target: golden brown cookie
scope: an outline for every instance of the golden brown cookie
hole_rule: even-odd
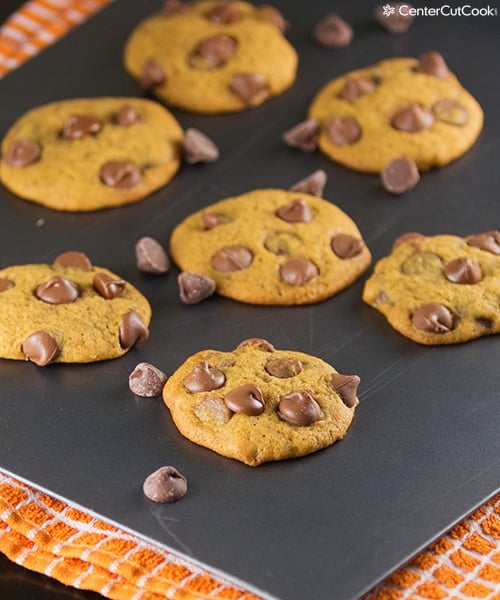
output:
[[[19,196],[57,210],[70,211],[90,211],[127,204],[141,199],[163,186],[173,177],[180,165],[183,133],[175,118],[160,104],[145,99],[104,97],[101,98],[65,100],[38,107],[23,115],[8,131],[2,143],[2,159],[0,163],[0,178],[3,184]]]
[[[425,236],[417,233],[406,234],[396,240],[392,254],[376,263],[374,274],[367,281],[364,289],[363,300],[381,312],[395,329],[410,339],[423,344],[447,344],[463,342],[500,331],[500,231],[491,231],[463,238],[450,235]]]
[[[171,256],[182,270],[207,276],[214,280],[218,294],[240,301],[253,304],[276,305],[310,304],[326,299],[354,283],[370,264],[371,256],[354,222],[336,206],[324,200],[302,192],[268,189],[249,192],[240,196],[219,201],[189,216],[173,231],[170,242]]]
[[[360,379],[355,375],[342,375],[321,359],[296,351],[276,350],[267,340],[251,339],[243,342],[232,352],[205,350],[190,357],[168,380],[163,391],[163,398],[179,431],[190,440],[227,457],[234,458],[254,467],[264,462],[303,456],[326,447],[344,437],[351,423],[358,400],[356,394]]]
[[[319,148],[331,159],[355,170],[380,173],[392,160],[403,156],[414,160],[420,172],[445,165],[465,153],[475,142],[483,126],[483,112],[476,100],[463,88],[457,79],[448,69],[442,57],[436,52],[430,52],[419,59],[399,58],[385,60],[373,66],[348,73],[331,81],[314,98],[308,116],[319,124]]]
[[[224,2],[208,0],[189,4],[167,2],[163,10],[140,23],[132,33],[125,47],[124,60],[127,71],[140,82],[142,87],[153,91],[155,95],[172,105],[189,111],[203,113],[222,113],[239,111],[259,105],[270,97],[279,95],[291,86],[295,78],[297,66],[297,54],[281,33],[286,24],[278,11],[269,6],[255,7],[245,2]]]
[[[121,356],[137,343],[147,339],[151,310],[147,299],[134,287],[106,269],[93,266],[84,254],[72,251],[61,255],[51,264],[31,264],[8,267],[0,271],[0,357],[9,359],[30,360],[42,367],[53,362],[84,363],[109,359]]]

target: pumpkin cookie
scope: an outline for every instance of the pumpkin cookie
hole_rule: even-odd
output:
[[[281,94],[294,83],[298,61],[296,52],[281,33],[286,27],[286,22],[277,10],[269,6],[255,7],[245,2],[223,2],[210,0],[187,4],[169,1],[163,10],[140,23],[132,33],[125,47],[124,60],[127,71],[140,82],[141,86],[173,106],[197,113],[222,113],[239,111],[259,105],[270,97]]]
[[[141,199],[167,183],[177,171],[181,160],[183,132],[176,120],[164,107],[152,101],[134,98],[104,98],[66,100],[52,103],[33,109],[20,118],[7,133],[2,143],[2,159],[0,163],[0,178],[4,185],[21,197],[61,211],[90,211],[127,204]]]
[[[486,335],[500,332],[500,231],[490,231],[464,238],[448,235],[426,236],[416,233],[405,234],[396,240],[392,254],[377,263],[374,273],[366,283],[362,299],[381,312],[395,329],[410,339],[423,344],[447,344],[463,342]]]
[[[254,467],[264,462],[303,456],[325,447],[344,437],[351,423],[358,400],[356,394],[360,379],[357,375],[341,375],[330,365],[318,358],[295,351],[276,350],[269,342],[259,339],[251,339],[243,342],[232,352],[205,350],[190,357],[168,380],[163,391],[163,398],[179,431],[190,440],[227,457],[234,458]]]
[[[336,206],[324,200],[302,192],[268,189],[249,192],[240,196],[219,201],[191,215],[175,228],[171,236],[170,251],[172,258],[183,271],[204,275],[214,280],[218,294],[243,302],[266,305],[286,305],[315,303],[332,296],[356,281],[370,264],[371,256],[354,222]]]
[[[317,122],[319,129],[318,146],[329,158],[355,170],[379,173],[394,159],[401,157],[413,159],[420,171],[443,166],[464,154],[475,142],[483,126],[483,112],[476,100],[462,87],[457,79],[449,70],[441,55],[436,52],[430,52],[419,59],[399,58],[385,60],[373,66],[351,72],[328,83],[315,97],[309,111],[309,119]]]
[[[82,363],[111,359],[123,355],[135,344],[147,339],[151,310],[147,300],[137,289],[106,269],[93,266],[84,254],[77,252],[68,252],[57,257],[53,264],[32,264],[8,267],[0,271],[0,357],[9,359],[30,360],[41,367],[53,362]]]

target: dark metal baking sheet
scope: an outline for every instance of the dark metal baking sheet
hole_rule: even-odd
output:
[[[132,245],[142,235],[152,235],[166,245],[172,228],[186,215],[210,202],[257,187],[286,187],[319,167],[329,175],[325,196],[355,218],[377,260],[388,252],[395,237],[408,230],[465,235],[499,226],[498,169],[500,158],[500,80],[494,76],[500,61],[499,18],[418,18],[407,35],[395,38],[383,33],[370,21],[374,2],[337,2],[335,9],[354,25],[356,34],[352,47],[337,51],[320,50],[308,37],[313,24],[332,7],[328,1],[275,1],[293,25],[288,36],[301,55],[298,79],[292,90],[256,109],[239,115],[197,116],[174,111],[184,127],[196,126],[214,138],[221,148],[222,160],[210,166],[184,167],[171,185],[134,206],[91,214],[60,214],[26,202],[0,189],[0,266],[50,260],[63,250],[77,248],[137,285],[151,300],[154,313],[150,340],[119,360],[87,365],[56,365],[45,368],[13,361],[1,361],[0,467],[200,562],[242,581],[265,594],[287,600],[310,598],[354,599],[495,492],[499,481],[499,337],[492,337],[452,347],[422,347],[402,337],[360,299],[364,279],[334,298],[314,306],[286,308],[252,307],[216,297],[196,307],[184,307],[178,299],[175,268],[163,279],[137,273]],[[146,360],[171,373],[189,355],[203,348],[232,349],[243,338],[258,336],[270,339],[276,346],[315,353],[342,371],[361,374],[361,405],[345,440],[306,458],[251,468],[191,444],[177,433],[160,399],[140,400],[129,392],[126,379],[137,362]],[[486,126],[476,146],[464,157],[442,170],[426,174],[412,193],[398,199],[383,192],[376,177],[354,173],[331,163],[318,154],[306,155],[290,150],[279,141],[282,132],[303,118],[314,91],[334,76],[389,56],[418,54],[437,48],[486,110]],[[160,0],[118,0],[91,21],[0,82],[0,132],[30,107],[63,97],[138,94],[137,86],[121,69],[121,50],[126,36],[138,19],[160,6]],[[174,505],[154,506],[141,495],[144,476],[165,463],[177,466],[190,480],[189,495]]]

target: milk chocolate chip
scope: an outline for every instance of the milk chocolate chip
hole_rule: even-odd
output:
[[[79,287],[67,279],[59,276],[54,276],[46,282],[39,285],[35,290],[35,294],[38,299],[50,304],[62,304],[74,302],[79,296]]]
[[[444,270],[445,275],[448,280],[454,283],[467,284],[474,284],[480,282],[483,278],[483,273],[481,267],[477,262],[465,257],[460,257],[446,264]]]
[[[358,141],[361,136],[361,128],[357,121],[350,117],[335,117],[330,119],[326,125],[326,134],[330,141],[335,144],[340,146],[351,145]]]
[[[376,88],[376,84],[372,79],[362,78],[348,78],[345,83],[339,95],[343,98],[349,101],[353,101],[360,97],[370,93]]]
[[[184,272],[178,275],[178,282],[180,298],[183,303],[188,305],[200,303],[201,302],[214,294],[216,287],[215,281],[210,277],[200,274],[188,272]]]
[[[243,17],[240,11],[234,3],[228,2],[230,3],[223,4],[212,9],[208,14],[208,18],[211,22],[219,24],[230,24],[234,23],[238,21]]]
[[[11,167],[21,168],[29,165],[39,160],[41,156],[41,147],[36,143],[29,140],[17,140],[10,143],[2,159]]]
[[[288,146],[300,149],[305,152],[312,152],[316,150],[319,131],[319,122],[315,119],[309,119],[296,125],[287,131],[282,135],[282,139]]]
[[[289,223],[298,223],[296,222],[308,223],[313,219],[313,215],[311,209],[305,200],[299,198],[280,208],[276,211],[276,215],[283,220]]]
[[[29,360],[40,366],[44,366],[52,362],[56,357],[59,351],[57,344],[53,337],[45,331],[41,330],[32,334],[25,339],[22,344],[22,351]]]
[[[164,386],[167,380],[167,376],[163,372],[147,362],[140,362],[129,376],[129,389],[136,395],[142,397],[157,397],[161,395]]]
[[[420,238],[426,237],[424,235],[418,232],[407,232],[396,238],[393,244],[393,251],[402,244],[410,242],[416,242]],[[415,248],[419,248],[417,243],[411,243]]]
[[[140,84],[143,89],[148,90],[156,86],[164,84],[166,81],[166,77],[164,72],[161,66],[153,59],[149,59],[144,64],[140,80]]]
[[[486,232],[468,238],[467,243],[469,245],[491,253],[495,255],[500,255],[500,230],[494,230]]]
[[[221,371],[210,365],[205,361],[200,363],[184,378],[183,383],[187,390],[192,393],[211,391],[221,388],[225,383],[225,376]]]
[[[190,7],[179,0],[166,0],[166,1],[162,9],[161,14],[166,17],[169,17],[188,12],[192,9]]]
[[[214,269],[223,272],[234,272],[246,269],[252,264],[253,258],[253,253],[247,248],[243,246],[230,246],[219,249],[211,258],[211,263]]]
[[[383,5],[379,5],[375,10],[375,19],[381,27],[389,33],[397,35],[407,32],[414,19],[414,15],[409,14],[409,9],[413,8],[411,4],[407,3],[390,2]],[[405,7],[403,11],[401,11],[401,7]]]
[[[429,129],[433,125],[435,120],[432,112],[428,109],[423,107],[418,104],[414,103],[398,111],[393,117],[391,121],[391,126],[398,130],[410,133],[414,133]]]
[[[289,190],[310,194],[321,198],[327,181],[327,176],[325,171],[321,170],[317,170],[310,175],[291,186]]]
[[[420,178],[417,166],[414,160],[408,157],[399,157],[389,162],[381,173],[381,182],[385,190],[391,193],[399,195],[407,192],[414,188]]]
[[[289,358],[278,358],[269,360],[265,366],[265,370],[271,375],[278,378],[289,378],[298,375],[303,369],[302,363],[299,359],[293,357]]]
[[[189,62],[192,67],[200,69],[211,69],[223,66],[235,53],[237,49],[237,42],[230,36],[223,34],[217,34],[199,42],[189,59]]]
[[[14,283],[10,280],[2,278],[0,278],[0,292],[3,292],[13,287],[14,287]]]
[[[54,261],[53,265],[54,267],[58,266],[66,268],[75,268],[83,270],[88,272],[92,270],[92,264],[88,257],[84,253],[76,251],[69,251],[59,255]]]
[[[163,503],[169,503],[177,501],[183,498],[187,492],[187,480],[178,470],[171,466],[164,466],[149,475],[144,482],[143,487],[143,491],[146,497],[154,502]]]
[[[324,415],[317,401],[306,391],[300,390],[280,397],[278,408],[279,417],[283,420],[293,425],[302,426],[308,426],[322,419]]]
[[[113,299],[122,296],[125,290],[126,282],[121,279],[116,279],[105,273],[97,273],[93,279],[93,286],[96,292],[105,299]]]
[[[188,164],[205,163],[215,162],[219,157],[219,150],[213,141],[199,130],[192,128],[188,128],[185,132],[183,143],[184,158]]]
[[[268,97],[269,93],[268,87],[265,79],[260,73],[254,72],[249,72],[245,73],[238,73],[232,76],[229,86],[232,92],[238,96],[247,106],[255,106]]]
[[[351,43],[353,36],[353,28],[336,14],[330,14],[325,17],[314,27],[313,34],[314,41],[320,46],[331,49],[335,49],[345,47]]]
[[[260,8],[260,12],[263,17],[275,25],[281,33],[285,33],[290,25],[285,19],[279,10],[273,6],[269,5],[261,5]]]
[[[412,323],[415,328],[425,332],[436,333],[445,333],[451,331],[454,327],[454,321],[453,314],[446,307],[439,303],[434,302],[424,304],[417,308],[412,315]]]
[[[331,244],[332,250],[339,258],[346,259],[351,258],[360,254],[365,246],[364,240],[355,237],[348,234],[340,233],[333,237]]]
[[[128,126],[139,123],[143,122],[144,118],[140,112],[133,107],[129,105],[124,105],[114,116],[114,122],[119,125],[124,126]]]
[[[119,329],[119,337],[122,348],[126,349],[130,348],[136,344],[146,341],[149,336],[149,330],[135,310],[131,309],[122,317]]]
[[[210,230],[220,225],[225,224],[231,222],[228,218],[222,215],[205,211],[202,213],[201,217],[203,225],[205,230]]]
[[[109,161],[102,166],[100,172],[100,178],[103,183],[108,186],[120,189],[130,188],[140,183],[142,179],[142,171],[137,165],[129,161]]]
[[[432,110],[437,120],[453,125],[462,126],[468,121],[469,115],[467,109],[459,103],[450,99],[441,99],[433,105]]]
[[[168,257],[164,249],[154,238],[146,236],[139,239],[135,246],[136,261],[138,269],[142,272],[152,274],[163,274],[167,272],[170,266]]]
[[[261,338],[250,338],[240,342],[236,348],[236,350],[249,346],[254,345],[258,345],[259,349],[267,352],[274,352],[275,350],[274,346],[266,340]]]
[[[318,276],[319,272],[315,264],[308,260],[300,257],[292,259],[281,265],[279,271],[281,279],[290,285],[297,286],[301,286]]]
[[[420,57],[418,66],[414,69],[418,72],[425,73],[436,77],[440,79],[446,79],[450,73],[450,72],[442,55],[435,51],[430,51]]]
[[[242,414],[249,416],[256,416],[263,413],[265,409],[265,406],[261,390],[253,384],[245,384],[231,391],[223,398],[226,405],[232,412]]]
[[[101,123],[97,120],[86,115],[71,115],[66,119],[62,132],[62,138],[73,140],[82,138],[87,135],[94,134],[100,131],[101,127]]]
[[[355,375],[345,375],[338,373],[333,373],[330,379],[331,386],[339,396],[343,403],[349,408],[354,408],[359,404],[359,400],[356,395],[360,380],[359,376]]]

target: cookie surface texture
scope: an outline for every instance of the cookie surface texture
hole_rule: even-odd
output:
[[[275,189],[253,191],[217,202],[189,216],[172,233],[170,244],[171,256],[182,270],[202,274],[215,280],[217,293],[242,302],[265,305],[277,305],[310,304],[326,299],[352,284],[368,267],[371,256],[354,222],[340,209],[327,201],[308,194]]]
[[[125,47],[124,60],[127,71],[160,98],[169,104],[192,112],[213,114],[239,111],[259,105],[268,98],[282,93],[291,86],[295,78],[298,59],[295,51],[273,21],[268,7],[255,7],[245,2],[224,3],[208,1],[183,5],[185,10],[172,14],[158,13],[140,23],[130,36]]]
[[[459,343],[483,336],[500,332],[500,231],[474,235],[464,238],[450,235],[425,236],[412,234],[396,244],[392,254],[376,263],[373,275],[366,282],[362,299],[382,313],[394,329],[412,340],[426,345]]]
[[[482,128],[483,112],[476,100],[463,88],[455,76],[449,72],[443,77],[417,71],[419,60],[411,58],[396,58],[383,61],[373,66],[348,73],[328,83],[315,97],[310,107],[309,118],[316,119],[320,124],[319,147],[330,159],[352,169],[365,172],[380,173],[391,160],[403,156],[414,159],[420,172],[443,166],[465,153],[475,142]]]
[[[167,183],[174,175],[180,166],[183,131],[175,119],[161,104],[137,98],[104,98],[64,100],[38,107],[26,113],[8,131],[2,143],[2,159],[0,163],[0,176],[2,183],[18,196],[60,211],[91,211],[123,205],[142,199]]]
[[[360,379],[356,376],[343,376],[321,359],[300,352],[275,350],[272,346],[261,346],[258,339],[229,353],[207,349],[192,356],[168,379],[163,391],[164,400],[179,431],[190,440],[227,457],[233,458],[252,466],[266,462],[302,456],[326,447],[344,437],[352,421],[357,403],[356,391]],[[349,388],[348,394],[336,391],[335,387],[345,390]]]
[[[84,363],[109,359],[122,356],[135,342],[146,340],[151,311],[148,301],[138,290],[105,268],[89,265],[85,267],[41,264],[17,265],[0,270],[0,357],[21,360],[29,359],[42,366],[51,362]]]

